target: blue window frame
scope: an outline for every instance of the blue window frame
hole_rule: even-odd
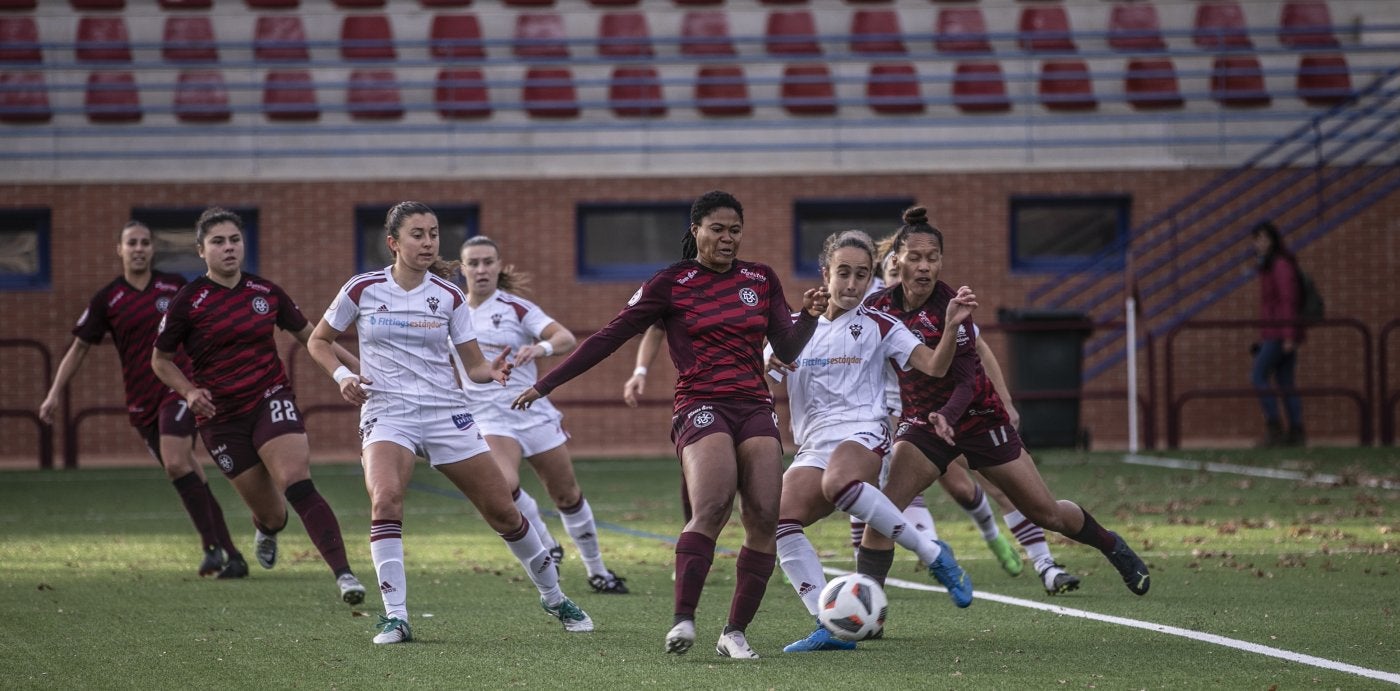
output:
[[[1120,195],[1094,196],[1012,196],[1010,200],[1010,252],[1011,268],[1016,271],[1062,271],[1085,267],[1107,258],[1112,260],[1106,267],[1121,267],[1131,220],[1131,197]]]
[[[47,208],[0,209],[0,290],[22,290],[45,289],[50,287],[51,269],[50,239],[51,235],[51,211]]]
[[[380,270],[394,261],[387,247],[385,225],[387,212],[398,202],[373,205],[360,205],[355,207],[356,248],[356,271],[360,273]],[[440,204],[427,203],[437,217],[439,228],[439,256],[448,261],[459,260],[462,243],[479,233],[479,206],[471,204]]]
[[[690,201],[675,202],[604,203],[587,203],[576,206],[577,232],[577,270],[579,278],[599,280],[623,280],[646,279],[662,268],[679,260],[682,237],[689,227]]]
[[[134,208],[131,212],[131,219],[144,223],[151,229],[155,257],[153,265],[156,270],[181,274],[190,280],[207,272],[207,266],[196,250],[196,223],[206,207],[187,207],[183,208]],[[258,237],[259,213],[256,207],[248,207],[217,205],[236,214],[242,219],[245,250],[243,270],[254,274],[258,273]]]
[[[911,198],[847,199],[798,200],[794,204],[793,220],[794,240],[794,269],[798,276],[812,277],[820,274],[818,258],[826,238],[833,233],[854,229],[863,230],[877,241],[899,229],[902,211],[916,203]]]

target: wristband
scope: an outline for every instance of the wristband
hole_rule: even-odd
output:
[[[543,340],[535,344],[543,350],[545,356],[552,356],[554,353],[554,348],[551,342],[547,340]]]
[[[332,376],[338,385],[342,383],[346,379],[352,377],[359,377],[347,367],[342,365],[333,372]]]
[[[640,366],[636,366],[633,372],[633,376],[646,376],[648,372],[648,368],[645,366],[638,365]]]

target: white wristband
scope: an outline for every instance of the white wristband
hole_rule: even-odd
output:
[[[635,367],[633,372],[633,376],[646,376],[648,372],[648,368],[645,366],[639,366]]]
[[[551,342],[547,340],[543,340],[535,344],[543,350],[545,356],[552,356],[554,353],[554,348]]]
[[[352,377],[359,377],[347,367],[342,365],[336,369],[332,375],[338,386],[346,379]]]

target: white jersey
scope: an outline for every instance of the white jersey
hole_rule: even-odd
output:
[[[554,320],[535,304],[525,299],[498,289],[477,307],[468,307],[480,349],[487,360],[492,360],[507,347],[511,348],[511,361],[522,348],[540,341],[542,333]],[[500,410],[509,410],[512,403],[519,394],[536,383],[538,376],[536,362],[532,360],[524,365],[513,368],[507,385],[503,387],[497,382],[482,384],[466,381],[465,386],[473,401],[482,406],[489,404]]]
[[[884,422],[887,418],[885,399],[886,374],[892,362],[907,370],[910,355],[921,341],[899,321],[883,313],[860,306],[831,320],[821,317],[814,333],[799,357],[796,370],[785,375],[794,440],[800,445],[821,428],[834,424],[870,421]]]
[[[464,292],[450,282],[429,273],[413,291],[404,291],[386,269],[356,276],[342,287],[324,316],[330,326],[342,332],[354,323],[358,332],[361,372],[374,383],[364,386],[371,394],[361,410],[362,421],[382,415],[402,419],[421,419],[424,409],[464,409],[469,399],[458,383],[450,356],[456,346],[476,339]]]

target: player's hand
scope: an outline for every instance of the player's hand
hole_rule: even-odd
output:
[[[796,362],[790,363],[785,363],[775,355],[770,355],[767,361],[766,370],[777,372],[785,375],[796,370],[798,366]]]
[[[207,389],[201,388],[194,388],[185,397],[188,408],[199,416],[208,418],[213,416],[216,412],[216,408],[213,403],[212,395]]]
[[[1019,412],[1014,405],[1007,401],[1003,401],[1003,404],[1008,416],[1010,425],[1019,432],[1020,428],[1020,417]]]
[[[521,367],[538,358],[547,357],[544,348],[536,344],[532,344],[524,347],[518,352],[514,364],[515,367]]]
[[[626,404],[632,408],[636,408],[638,399],[644,392],[646,377],[641,374],[634,374],[624,383],[623,398]]]
[[[356,406],[361,406],[366,402],[369,396],[369,391],[363,386],[374,383],[363,375],[354,375],[343,378],[340,384],[340,391],[344,400]]]
[[[46,397],[46,399],[42,402],[38,412],[39,417],[43,423],[51,425],[53,423],[54,413],[57,407],[58,401],[56,397]]]
[[[513,402],[511,406],[512,410],[517,410],[528,409],[534,401],[542,397],[534,387],[530,387],[520,394]]]
[[[491,361],[491,378],[497,382],[504,386],[509,380],[510,374],[514,365],[507,361],[511,349],[507,347]]]
[[[945,317],[945,322],[948,327],[956,327],[969,318],[978,306],[977,298],[970,287],[962,286],[958,290],[956,295],[949,301]]]
[[[955,438],[953,429],[941,413],[934,412],[929,415],[929,420],[932,424],[935,432],[939,438],[949,445],[955,445]]]
[[[803,293],[803,310],[815,317],[820,317],[826,312],[831,293],[823,286],[818,288],[808,290]]]

